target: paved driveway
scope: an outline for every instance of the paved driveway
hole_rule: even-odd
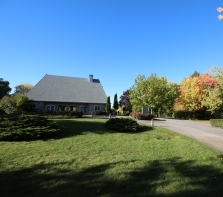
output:
[[[223,129],[218,128],[214,128],[210,125],[209,124],[196,122],[185,120],[166,119],[162,119],[160,120],[154,120],[154,126],[159,126],[184,135],[195,139],[208,145],[214,148],[223,152]],[[145,124],[151,124],[151,121],[139,120],[138,122]]]

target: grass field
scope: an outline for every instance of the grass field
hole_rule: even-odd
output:
[[[169,196],[174,197],[207,197],[212,197],[223,196],[223,153],[202,144],[196,141],[161,128],[156,127],[152,128],[144,125],[142,131],[137,133],[121,133],[108,130],[104,125],[105,119],[80,118],[72,120],[55,120],[61,125],[65,127],[64,132],[53,139],[42,141],[42,140],[26,142],[0,142],[0,196],[3,197],[57,197],[61,196],[66,197],[92,197],[96,196],[105,197],[146,197],[150,196],[159,197]]]

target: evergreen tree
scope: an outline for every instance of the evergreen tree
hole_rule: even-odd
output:
[[[105,111],[106,109],[106,112],[110,113],[111,108],[110,97],[109,95],[107,98],[106,106]]]
[[[191,78],[199,76],[201,74],[195,70],[193,74],[190,75],[190,77],[193,77]]]
[[[118,105],[117,96],[117,92],[114,96],[114,100],[113,107],[116,111],[118,109]]]

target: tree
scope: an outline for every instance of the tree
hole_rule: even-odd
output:
[[[211,112],[212,114],[216,112],[222,108],[223,102],[223,68],[218,68],[217,66],[213,66],[206,74],[211,76],[212,79],[217,81],[215,84],[210,87],[207,87],[204,92],[206,95],[205,99],[203,101],[203,105],[207,107],[207,110]]]
[[[189,76],[192,77],[196,77],[200,75],[200,73],[196,71],[194,71],[194,73]]]
[[[15,87],[15,91],[14,94],[16,95],[23,94],[27,94],[33,87],[33,85],[26,83],[25,84],[21,84]]]
[[[127,90],[122,92],[124,93],[120,96],[119,105],[120,106],[122,107],[124,111],[128,111],[131,112],[132,108],[130,100],[130,92],[131,91]]]
[[[178,90],[180,94],[178,98],[176,103],[177,107],[175,108],[187,111],[194,111],[198,110],[202,108],[202,104],[201,103],[203,94],[199,91],[199,81],[197,77],[191,77],[184,79],[180,84],[180,86]]]
[[[117,96],[117,92],[114,96],[114,100],[113,107],[116,111],[118,109],[118,105]]]
[[[217,90],[219,82],[215,79],[209,74],[203,74],[196,77],[190,77],[183,80],[180,84],[180,86],[178,90],[179,92],[180,93],[176,103],[176,109],[180,110],[179,109],[187,111],[192,112],[206,108],[212,112],[214,111],[216,106],[218,106],[217,102],[220,102],[217,98],[216,90]],[[211,109],[211,108],[212,103],[215,107]],[[214,97],[211,99],[210,95]],[[216,100],[216,102],[215,103],[212,101]]]
[[[5,96],[9,95],[9,94],[11,90],[11,88],[9,86],[10,83],[8,81],[4,81],[1,77],[0,80],[0,99],[1,99]]]
[[[19,112],[27,110],[27,109],[30,104],[30,102],[27,96],[25,95],[8,95],[10,96],[6,96],[0,100],[0,108],[8,114],[14,113],[15,112]]]
[[[131,87],[130,92],[130,100],[133,107],[133,110],[143,108],[141,107],[146,107],[154,110],[155,114],[156,113],[160,112],[161,114],[168,108],[169,108],[172,102],[172,106],[177,95],[177,93],[176,86],[172,83],[167,81],[166,77],[157,77],[156,74],[152,74],[146,79],[144,75],[139,75],[135,80],[135,84]]]
[[[111,109],[110,96],[107,97],[106,107],[105,108],[106,112],[110,113]]]

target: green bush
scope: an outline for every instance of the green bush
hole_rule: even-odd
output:
[[[154,118],[154,114],[147,113],[135,112],[131,112],[130,115],[132,118],[140,120],[150,120]]]
[[[0,140],[5,141],[13,141],[28,140],[32,140],[48,138],[61,132],[61,129],[56,123],[46,119],[47,118],[35,115],[14,115],[16,114],[12,115],[2,116],[0,119]]]
[[[189,119],[190,117],[190,113],[188,111],[178,110],[180,111],[175,111],[174,113],[174,117],[178,119]]]
[[[14,113],[27,111],[30,104],[30,101],[26,95],[25,95],[19,94],[21,95],[11,95],[3,97],[0,101],[0,107],[4,112],[8,114],[12,114]]]
[[[141,128],[141,127],[135,120],[128,118],[112,118],[107,121],[106,122],[107,129],[108,128],[112,130],[124,132],[135,132],[140,130]]]
[[[223,128],[223,119],[210,119],[210,124],[214,127],[218,127]]]
[[[72,114],[70,115],[74,117],[81,118],[83,116],[83,112],[78,112],[74,111],[69,114]]]
[[[106,115],[106,112],[104,112],[99,110],[95,110],[91,112],[91,115]]]
[[[174,113],[174,117],[178,119],[193,119],[204,120],[208,120],[212,117],[210,112],[209,112],[205,110],[199,110],[192,112],[180,110],[179,111],[175,111]]]
[[[79,112],[74,111],[70,112],[46,112],[43,114],[42,115],[47,118],[50,119],[68,119],[77,118],[81,118],[83,116],[83,112]]]

